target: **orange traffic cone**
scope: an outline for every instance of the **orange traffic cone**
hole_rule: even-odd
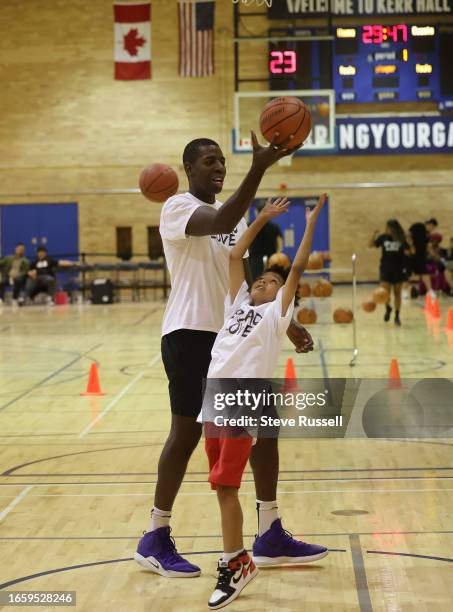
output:
[[[451,307],[448,309],[446,330],[451,331],[453,331],[453,307]]]
[[[289,357],[286,364],[285,373],[285,381],[284,386],[280,389],[285,392],[288,391],[298,391],[299,387],[297,386],[297,382],[294,363],[292,358]]]
[[[89,377],[86,392],[80,394],[83,396],[102,396],[106,394],[101,391],[98,370],[96,363],[92,363],[89,374]]]
[[[430,314],[431,314],[432,304],[432,300],[430,292],[428,291],[425,296],[425,301],[424,310]]]
[[[397,359],[392,359],[391,361],[388,379],[388,383],[387,388],[390,389],[397,389],[401,388],[401,383],[400,376],[399,367]]]
[[[431,316],[436,319],[440,319],[441,317],[440,309],[439,304],[439,300],[437,299],[432,301],[431,312]]]

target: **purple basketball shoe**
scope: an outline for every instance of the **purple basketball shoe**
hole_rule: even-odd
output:
[[[253,560],[258,567],[288,564],[298,564],[307,563],[319,560],[328,555],[328,549],[322,546],[309,544],[301,541],[295,540],[289,532],[283,529],[280,519],[276,519],[272,524],[269,530],[265,532],[262,536],[257,536],[253,548]]]
[[[189,578],[199,576],[201,572],[200,568],[190,563],[179,555],[177,552],[174,540],[170,535],[171,527],[162,527],[151,532],[145,532],[138,545],[137,551],[134,554],[135,561],[148,570],[166,577],[175,578]]]

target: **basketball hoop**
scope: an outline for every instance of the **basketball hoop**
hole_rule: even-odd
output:
[[[241,3],[245,5],[250,5],[255,4],[258,6],[263,6],[265,3],[268,8],[272,7],[272,0],[232,0],[233,3],[238,4],[236,3]]]

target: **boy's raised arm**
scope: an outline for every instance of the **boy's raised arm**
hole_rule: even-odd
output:
[[[300,278],[307,265],[312,245],[312,241],[317,219],[321,210],[324,205],[327,196],[324,193],[319,199],[313,210],[306,209],[306,226],[303,238],[300,244],[293,262],[287,279],[284,285],[282,303],[282,316],[285,316],[288,308],[294,299],[298,286]]]
[[[288,198],[278,198],[273,202],[269,199],[261,212],[259,213],[254,221],[240,237],[237,242],[230,251],[229,270],[229,284],[231,301],[233,302],[245,278],[243,262],[243,258],[247,250],[259,232],[270,219],[280,215],[287,211],[289,204]]]

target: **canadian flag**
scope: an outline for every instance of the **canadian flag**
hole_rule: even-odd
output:
[[[132,4],[127,4],[123,2],[114,2],[114,47],[115,69],[115,79],[124,80],[151,79],[151,4],[147,2]]]

